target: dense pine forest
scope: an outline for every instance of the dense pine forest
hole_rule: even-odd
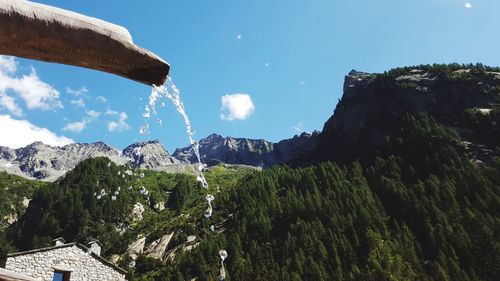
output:
[[[178,262],[168,263],[166,267],[148,265],[151,260],[144,258],[138,266],[140,280],[188,280],[195,277],[199,280],[214,280],[216,276],[217,249],[226,245],[232,255],[228,262],[231,280],[497,280],[500,273],[499,193],[500,162],[498,158],[491,166],[477,165],[456,152],[461,149],[456,134],[438,125],[427,115],[404,117],[405,134],[395,149],[406,152],[395,155],[383,152],[369,166],[363,167],[357,162],[344,166],[327,163],[300,169],[279,167],[249,176],[227,194],[220,211],[235,214],[225,233],[211,237],[192,253],[184,255]]]
[[[116,263],[129,270],[129,280],[218,280],[220,262],[218,249],[226,249],[229,255],[226,261],[227,280],[365,280],[382,281],[413,280],[436,281],[474,280],[495,281],[500,277],[500,146],[498,135],[500,87],[487,85],[491,109],[486,115],[478,107],[456,106],[448,110],[454,114],[444,114],[441,109],[411,111],[393,116],[383,124],[387,133],[371,146],[343,155],[340,162],[335,157],[335,149],[327,150],[320,145],[315,156],[303,161],[309,165],[279,166],[262,171],[229,169],[219,166],[207,171],[207,178],[216,197],[213,218],[203,218],[205,192],[191,175],[174,175],[151,171],[135,171],[131,175],[127,167],[117,166],[104,158],[88,159],[55,183],[41,183],[22,180],[0,173],[0,215],[5,216],[10,208],[20,214],[17,222],[0,227],[0,253],[48,246],[54,238],[62,236],[68,241],[86,242],[95,238],[104,242],[103,256],[120,256]],[[166,250],[176,254],[159,259],[145,253],[137,255],[134,266],[129,267],[131,259],[127,247],[140,236],[146,236],[146,242],[153,241],[168,233],[176,233]],[[457,77],[454,73],[465,65],[418,67],[459,83],[472,79],[477,86],[476,78],[495,70],[481,66],[468,66],[471,71]],[[371,78],[380,91],[394,96],[394,88],[415,91],[415,85],[384,83],[413,69],[404,67]],[[465,139],[474,141],[479,140],[491,147],[486,156],[472,149]],[[146,207],[142,220],[132,219],[131,213],[138,202]],[[33,198],[24,213],[16,200],[25,197]],[[197,243],[188,248],[184,247],[186,238],[194,234]],[[467,135],[450,125],[455,123],[468,129]],[[350,102],[342,100],[338,108],[345,108]],[[452,122],[456,111],[460,119]],[[103,190],[108,195],[97,199]],[[455,105],[464,102],[461,96]],[[323,146],[328,136],[323,136]],[[165,208],[157,208],[160,202]]]

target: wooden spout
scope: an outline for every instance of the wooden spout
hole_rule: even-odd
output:
[[[124,28],[101,20],[58,8],[22,0],[0,0],[0,54],[9,55],[51,62],[73,65],[102,71],[114,74],[149,85],[161,85],[165,82],[170,68],[167,62],[151,52],[135,45],[128,31]]]

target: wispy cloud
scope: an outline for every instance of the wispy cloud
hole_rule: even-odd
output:
[[[100,102],[105,103],[109,102],[108,101],[104,96],[97,96],[95,99]]]
[[[93,120],[97,119],[101,114],[101,112],[98,112],[94,110],[88,110],[90,111],[86,111],[87,115]]]
[[[225,95],[221,97],[221,104],[222,102],[220,118],[223,120],[231,121],[236,120],[244,120],[248,118],[254,111],[255,107],[250,95],[241,93],[237,93],[235,94]]]
[[[75,133],[80,133],[87,128],[87,125],[96,120],[101,114],[102,113],[92,110],[88,110],[90,111],[86,111],[87,116],[82,119],[81,121],[71,122],[66,123],[62,130],[65,131],[69,131]]]
[[[465,8],[469,9],[472,8],[472,4],[468,2],[466,3],[465,4]]]
[[[90,121],[85,120],[81,120],[83,121],[72,122],[65,124],[64,128],[63,126],[63,131],[69,131],[75,133],[81,133],[86,127],[89,122]]]
[[[0,56],[0,106],[15,115],[22,115],[23,111],[18,102],[16,101],[19,99],[23,101],[28,109],[53,110],[63,108],[63,106],[59,99],[60,93],[50,85],[40,80],[34,68],[31,68],[30,74],[17,75],[17,63],[13,57]],[[9,96],[6,91],[11,91]]]
[[[45,128],[41,128],[33,124],[26,120],[20,120],[14,119],[9,115],[0,115],[0,131],[2,132],[2,136],[0,139],[0,146],[6,146],[14,149],[28,145],[36,141],[40,141],[46,144],[54,146],[62,146],[74,142],[73,140],[64,136],[59,136]]]
[[[73,89],[69,87],[67,87],[65,88],[65,92],[76,97],[86,96],[86,94],[90,91],[87,88],[82,86],[78,89]]]
[[[113,132],[117,131],[119,132],[127,130],[131,129],[130,128],[129,124],[126,121],[128,117],[128,115],[124,112],[120,112],[119,114],[119,118],[117,122],[113,121],[109,121],[108,124],[108,130],[109,132]]]
[[[108,108],[105,113],[105,115],[111,116],[112,115],[116,115],[120,112],[116,111],[112,110],[113,109]]]
[[[84,98],[79,98],[81,99],[71,100],[70,102],[71,104],[76,106],[79,107],[85,107],[86,105],[83,99]]]
[[[16,116],[21,116],[23,112],[20,106],[16,103],[14,98],[6,94],[7,93],[1,94],[0,92],[0,106],[6,109],[11,113]]]

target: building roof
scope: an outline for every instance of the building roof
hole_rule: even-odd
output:
[[[57,249],[76,246],[87,253],[90,253],[91,256],[98,260],[105,265],[110,267],[115,270],[123,274],[127,274],[127,271],[115,265],[109,261],[98,255],[92,252],[91,252],[89,248],[79,243],[73,242],[61,245],[42,248],[19,252],[8,254],[6,256],[7,259],[13,257],[25,255],[32,254],[40,252],[51,251]]]

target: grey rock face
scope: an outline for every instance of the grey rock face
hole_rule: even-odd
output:
[[[98,142],[89,144],[85,143],[79,143],[71,144],[61,147],[53,147],[40,142],[36,142],[25,147],[14,150],[6,147],[0,147],[0,170],[26,177],[51,181],[55,180],[73,168],[80,162],[86,159],[96,157],[107,157],[117,164],[122,165],[129,163],[133,168],[148,168],[153,169],[166,168],[163,170],[168,170],[167,166],[180,163],[179,161],[170,156],[168,153],[158,141],[147,142],[134,144],[121,151],[115,149],[102,142]],[[175,169],[179,170],[180,166]]]
[[[5,160],[10,161],[16,158],[16,154],[14,150],[7,147],[1,147],[0,145],[0,158]]]
[[[122,155],[131,159],[131,166],[135,168],[145,168],[149,169],[173,164],[178,164],[181,162],[170,155],[159,141],[155,140],[157,141],[141,142],[135,143],[127,147],[122,151]]]
[[[172,157],[159,141],[137,142],[120,151],[102,142],[90,143],[79,143],[71,144],[61,147],[54,147],[37,142],[16,150],[5,147],[0,147],[0,171],[6,171],[10,173],[33,179],[39,179],[49,181],[53,181],[72,169],[80,162],[86,159],[96,157],[106,157],[119,165],[129,164],[133,168],[151,169],[174,173],[195,173],[192,163],[197,163],[192,147],[187,147],[176,150]],[[265,140],[225,137],[213,134],[200,141],[200,150],[202,161],[211,166],[219,163],[245,165],[260,167],[268,167],[278,164],[282,164],[308,153],[315,149],[318,132],[312,134],[304,133],[289,139],[274,143]]]
[[[273,165],[285,163],[302,153],[306,153],[314,148],[317,134],[316,132],[312,134],[304,133],[291,139],[281,141],[278,143],[274,143],[261,139],[260,140],[243,138],[223,137],[217,134],[213,134],[199,141],[200,147],[200,153],[203,162],[212,165],[219,163],[234,164],[241,164],[253,166],[268,167]],[[196,157],[191,146],[179,149],[172,153],[174,157],[185,163],[196,163]]]
[[[399,70],[385,74],[371,74],[355,71],[351,71],[345,78],[343,97],[338,104],[333,115],[325,124],[322,132],[318,139],[316,157],[318,161],[331,160],[343,162],[349,162],[370,152],[380,144],[384,142],[384,138],[397,136],[399,132],[395,121],[409,114],[413,115],[424,112],[432,117],[438,122],[457,131],[464,141],[492,150],[500,137],[498,126],[479,132],[477,126],[469,124],[465,117],[466,111],[473,109],[488,115],[494,120],[498,114],[495,110],[495,106],[500,100],[500,82],[498,78],[500,73],[473,71],[469,69],[461,69],[445,74],[435,71],[417,68]]]
[[[0,150],[4,153],[0,153],[0,170],[5,170],[9,172],[30,178],[49,180],[55,180],[67,171],[72,169],[81,161],[91,157],[105,156],[123,165],[127,160],[121,160],[119,156],[119,152],[115,149],[101,142],[89,144],[72,144],[61,147],[53,147],[40,142],[36,142],[25,147],[13,150],[13,149],[2,147]]]

